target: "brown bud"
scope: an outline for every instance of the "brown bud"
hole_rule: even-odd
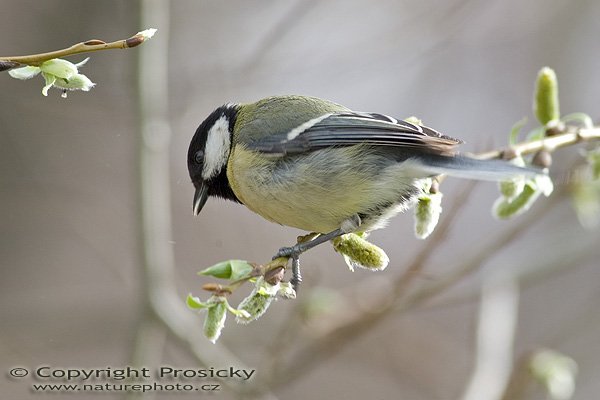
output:
[[[551,154],[548,150],[542,149],[535,154],[532,160],[532,164],[543,168],[548,168],[551,166],[552,162],[552,158]]]
[[[566,127],[566,125],[561,121],[555,120],[557,121],[552,121],[548,123],[547,128],[545,132],[546,136],[550,137],[551,136],[555,136],[560,134],[565,133]]]
[[[502,151],[501,158],[504,160],[511,160],[517,157],[518,155],[515,149],[511,147],[509,147]]]
[[[215,293],[217,295],[222,295],[229,294],[231,293],[231,289],[222,286],[222,285],[214,283],[207,283],[202,286],[202,289],[211,292]]]
[[[271,285],[275,285],[279,283],[283,279],[285,270],[284,271],[284,267],[278,267],[274,269],[267,272],[264,277],[265,281]]]
[[[9,70],[16,67],[20,66],[21,64],[17,62],[11,61],[0,61],[0,71],[4,71]]]
[[[126,47],[130,48],[135,47],[143,43],[146,40],[140,35],[135,35],[131,37],[127,39],[126,38],[125,44],[126,42]]]
[[[99,45],[103,45],[107,43],[103,41],[98,39],[91,39],[93,40],[89,40],[85,42],[84,41],[84,45],[90,46]]]

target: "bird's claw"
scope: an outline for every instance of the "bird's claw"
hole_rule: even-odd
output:
[[[302,279],[300,272],[300,263],[299,256],[302,252],[297,246],[290,247],[281,247],[273,258],[273,260],[282,257],[286,257],[292,260],[292,278],[290,279],[290,283],[295,291],[297,291]]]
[[[301,282],[302,282],[302,277],[300,271],[300,262],[298,257],[294,257],[293,259],[292,257],[292,278],[290,279],[290,283],[295,291],[297,292]]]
[[[280,248],[274,257],[272,258],[273,260],[277,258],[284,257],[290,258],[295,259],[293,258],[298,258],[300,253],[302,253],[297,249],[296,245],[291,247],[284,247]]]

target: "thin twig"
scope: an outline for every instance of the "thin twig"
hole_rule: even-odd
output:
[[[54,51],[30,55],[20,56],[4,56],[0,57],[0,63],[7,67],[0,70],[6,70],[23,65],[39,66],[44,62],[52,59],[69,56],[77,54],[106,50],[117,49],[125,49],[135,47],[147,40],[147,37],[140,32],[134,35],[129,38],[108,43],[98,39],[89,40],[75,44],[67,48]]]
[[[543,149],[554,150],[558,148],[569,146],[584,141],[600,140],[600,127],[594,127],[592,128],[577,128],[569,129],[565,132],[554,136],[549,136],[539,140],[522,142],[510,147],[510,150],[516,154],[526,155],[535,153]],[[490,159],[501,158],[507,149],[497,149],[491,151],[475,154],[474,157],[481,159]]]

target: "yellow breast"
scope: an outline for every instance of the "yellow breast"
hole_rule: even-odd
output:
[[[373,202],[369,197],[373,195],[374,183],[367,171],[358,171],[352,167],[352,156],[346,157],[349,165],[324,165],[331,162],[324,149],[294,158],[289,156],[285,159],[264,157],[253,151],[249,151],[238,145],[233,150],[229,159],[227,174],[230,185],[238,198],[250,209],[266,219],[283,225],[295,227],[307,231],[325,233],[339,228],[342,222],[353,215],[367,208]],[[336,149],[336,151],[346,151],[350,154],[353,150]]]

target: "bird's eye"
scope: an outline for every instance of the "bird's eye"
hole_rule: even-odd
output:
[[[195,154],[195,162],[199,164],[203,163],[204,157],[204,151],[202,150],[198,150]]]

